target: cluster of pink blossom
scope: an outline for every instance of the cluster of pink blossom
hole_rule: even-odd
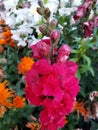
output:
[[[84,17],[85,18],[88,12],[89,13],[90,13],[92,8],[91,7],[94,3],[95,5],[94,1],[90,0],[86,0],[86,2],[82,5],[79,6],[74,16],[74,20],[77,22],[79,20]],[[85,37],[91,37],[94,29],[94,26],[98,27],[98,16],[94,16],[92,13],[92,17],[89,21],[89,19],[85,22],[83,24],[84,33]]]
[[[74,16],[75,21],[79,20],[80,18],[84,17],[87,12],[89,7],[92,2],[92,0],[86,0],[86,2],[82,5],[79,6],[75,15]]]
[[[93,21],[90,21],[90,20],[86,22],[85,21],[83,26],[84,26],[85,37],[86,36],[87,37],[91,37],[93,33],[94,29],[94,26],[98,27],[98,16],[96,16]]]
[[[36,44],[31,46],[31,48],[33,51],[33,58],[37,58],[38,60],[27,73],[25,78],[26,80],[27,86],[25,90],[27,99],[29,100],[30,104],[37,106],[42,106],[43,108],[41,112],[39,117],[40,121],[42,124],[42,130],[57,130],[65,125],[65,117],[72,111],[75,99],[80,89],[79,85],[79,81],[77,77],[75,76],[78,67],[77,64],[72,61],[68,60],[67,60],[71,51],[70,47],[66,44],[64,44],[59,48],[61,49],[57,49],[54,44],[51,44],[51,42],[57,44],[56,41],[56,39],[58,43],[59,33],[56,31],[55,30],[56,34],[53,32],[50,37],[50,39],[45,39],[40,41]],[[51,60],[54,56],[54,54],[57,54],[57,58],[52,59],[52,62]],[[54,45],[54,49],[53,47]]]

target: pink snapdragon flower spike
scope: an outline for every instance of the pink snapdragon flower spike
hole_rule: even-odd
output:
[[[81,6],[83,5],[79,6],[74,16],[74,20],[76,21],[83,17],[85,14],[86,9],[85,6]]]
[[[87,9],[93,1],[91,0],[86,0],[85,4],[84,2],[84,7]]]
[[[77,21],[81,18],[85,16],[85,14],[87,11],[87,10],[92,2],[92,0],[86,0],[86,2],[82,5],[79,6],[74,16],[74,20]]]
[[[91,37],[94,29],[94,22],[90,21],[86,22],[83,24],[84,28],[84,36],[87,37]]]
[[[50,44],[50,39],[43,39],[41,40],[35,44],[30,47],[33,51],[33,58],[41,59],[46,58],[47,59],[49,57],[50,53],[50,47],[51,49]]]
[[[43,107],[43,109],[40,113],[39,119],[42,124],[42,126],[41,130],[46,130],[44,129],[51,130],[57,130],[65,125],[65,121],[64,120],[66,115],[67,115],[71,112],[72,112],[74,102],[77,95],[80,90],[78,78],[75,76],[78,68],[77,64],[72,61],[67,61],[64,63],[56,63],[50,64],[50,62],[49,61],[45,59],[41,59],[40,61],[39,59],[27,73],[25,78],[27,85],[27,86],[25,89],[26,96],[30,104]],[[68,55],[71,53],[68,51],[65,53]]]
[[[64,44],[59,48],[56,60],[56,62],[61,63],[67,62],[65,61],[68,59],[71,52],[71,49],[69,45],[68,44]]]
[[[52,44],[58,45],[57,44],[60,38],[60,32],[58,30],[54,30],[50,33],[50,37]]]

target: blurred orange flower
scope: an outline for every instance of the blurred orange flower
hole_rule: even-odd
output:
[[[27,71],[31,69],[32,65],[35,63],[33,59],[29,57],[23,57],[20,61],[20,63],[18,65],[18,70],[19,74],[26,74]]]
[[[7,81],[6,81],[2,83],[0,83],[0,106],[4,106],[8,108],[11,108],[12,106],[11,100],[8,99],[14,97],[14,95],[13,91],[11,91],[11,89],[5,87],[8,85]]]
[[[1,20],[0,23],[1,28],[2,26],[2,30],[0,40],[0,45],[4,45],[8,44],[13,47],[16,47],[16,45],[14,41],[14,39],[13,41],[11,37],[12,35],[11,30],[9,28],[5,23],[4,20]],[[4,28],[3,26],[4,23]]]
[[[0,45],[0,54],[3,53],[4,49],[4,47]]]
[[[13,101],[13,106],[16,108],[23,108],[25,104],[25,98],[19,97],[21,96],[16,96]]]
[[[87,112],[85,108],[84,107],[84,103],[82,102],[76,102],[75,101],[73,110],[78,112],[79,113],[83,114],[81,115],[85,117],[87,114]]]
[[[65,116],[65,120],[64,118],[65,122],[66,125],[68,122],[67,118]]]

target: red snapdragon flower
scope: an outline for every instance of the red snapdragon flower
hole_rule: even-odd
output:
[[[61,63],[67,62],[65,61],[68,59],[71,52],[71,49],[69,45],[68,44],[64,44],[59,48],[58,53],[56,58],[56,62]]]
[[[94,29],[94,22],[90,21],[86,22],[83,24],[84,28],[84,33],[85,37],[91,37]]]
[[[86,0],[86,2],[82,5],[79,6],[74,16],[74,20],[76,21],[85,16],[85,15],[87,11],[87,10],[92,2],[92,0]]]
[[[78,7],[77,11],[74,16],[74,20],[76,21],[83,17],[84,16],[86,11],[85,6],[82,5]]]
[[[71,61],[67,61],[64,63],[55,63],[51,65],[49,61],[45,59],[40,59],[42,60],[37,61],[29,71],[27,72],[25,80],[26,80],[27,84],[27,86],[25,90],[27,98],[32,105],[41,106],[43,106],[43,109],[40,114],[40,120],[42,124],[42,130],[46,130],[44,129],[51,130],[56,130],[59,128],[63,127],[65,123],[64,121],[64,117],[70,113],[71,112],[72,112],[73,105],[75,98],[80,90],[79,83],[78,79],[75,76],[76,72],[78,67],[77,64]]]
[[[47,59],[49,57],[50,53],[50,39],[43,39],[41,40],[35,44],[30,47],[33,51],[33,58],[41,59],[46,58]]]

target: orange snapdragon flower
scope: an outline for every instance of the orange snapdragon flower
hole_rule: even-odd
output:
[[[2,33],[2,37],[0,39],[0,45],[2,45],[10,43],[11,38],[12,34],[11,36],[11,31],[9,29],[5,29],[7,30]]]
[[[74,102],[74,106],[73,110],[78,112],[79,113],[83,114],[82,115],[82,116],[86,116],[87,114],[87,112],[85,108],[84,107],[84,103],[82,102]]]
[[[13,101],[13,106],[16,108],[23,108],[25,104],[25,98],[19,97],[21,96],[16,96]]]
[[[18,65],[18,70],[19,74],[26,74],[27,71],[31,69],[32,65],[35,63],[33,59],[29,57],[23,57],[20,61],[20,63]]]
[[[12,47],[16,47],[16,45],[14,41],[14,39],[13,41],[11,37],[12,35],[11,30],[9,28],[5,23],[4,20],[0,20],[0,26],[2,27],[2,31],[0,39],[0,45],[4,45],[9,44],[11,46],[12,44]],[[4,24],[4,28],[3,26]]]
[[[1,38],[0,39],[0,45],[3,45],[7,43],[5,39]]]
[[[10,109],[12,106],[12,104],[10,98],[14,97],[13,91],[11,91],[11,89],[5,87],[8,85],[7,81],[6,81],[2,83],[0,83],[0,106],[2,106],[6,107]]]

